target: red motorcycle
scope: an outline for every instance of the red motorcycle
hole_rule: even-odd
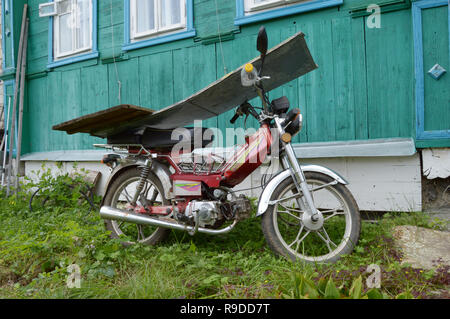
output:
[[[317,165],[300,165],[291,144],[292,137],[300,131],[302,124],[302,116],[298,108],[290,110],[289,100],[285,97],[269,101],[267,91],[317,67],[313,62],[303,38],[303,34],[299,34],[271,51],[271,56],[267,51],[267,35],[263,26],[258,34],[257,47],[261,54],[260,58],[246,65],[190,99],[146,117],[130,121],[117,129],[103,130],[108,140],[107,144],[95,146],[111,149],[115,152],[104,157],[103,163],[113,168],[102,204],[100,214],[113,238],[123,238],[125,246],[138,243],[154,245],[164,240],[172,229],[186,231],[193,235],[198,232],[213,235],[228,233],[242,220],[252,216],[251,200],[233,189],[258,168],[269,157],[278,158],[283,170],[263,185],[256,212],[256,217],[261,217],[262,230],[269,246],[276,253],[291,259],[309,262],[335,262],[341,255],[351,253],[358,240],[360,232],[360,216],[357,203],[347,188],[347,181],[333,170]],[[260,128],[229,156],[213,153],[200,155],[195,152],[211,144],[213,138],[204,138],[206,130],[198,128],[179,128],[181,138],[176,138],[173,129],[161,129],[191,121],[194,117],[203,118],[212,116],[173,112],[177,108],[182,108],[190,103],[192,109],[199,104],[191,102],[209,94],[220,85],[222,93],[226,84],[239,77],[239,90],[228,105],[217,102],[215,109],[223,112],[238,99],[242,99],[231,122],[235,122],[239,116],[252,116],[259,122]],[[248,102],[253,96],[259,96],[263,107],[257,108]],[[266,69],[267,75],[263,77],[263,66],[270,65]],[[292,58],[304,55],[303,62]],[[191,152],[190,147],[197,147]]]

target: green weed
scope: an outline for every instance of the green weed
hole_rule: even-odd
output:
[[[28,182],[21,187],[19,194],[8,199],[0,189],[0,298],[430,298],[430,292],[447,289],[449,282],[448,271],[440,269],[432,271],[412,268],[401,263],[402,254],[395,249],[391,236],[392,226],[408,224],[437,229],[441,224],[420,213],[394,214],[386,215],[376,223],[363,222],[361,239],[354,252],[332,265],[318,265],[295,263],[275,256],[266,245],[261,229],[259,218],[252,218],[239,223],[231,233],[214,237],[202,234],[192,237],[183,232],[173,231],[166,242],[156,247],[137,245],[124,248],[119,240],[111,240],[97,211],[93,210],[82,193],[86,190],[82,175],[53,177],[48,170],[43,169],[38,183]],[[76,263],[81,269],[81,288],[71,288],[67,286],[68,266]],[[367,286],[367,280],[370,275],[366,270],[370,264],[377,264],[381,270],[381,287],[373,289]],[[39,198],[41,204],[29,209],[30,196],[39,188],[44,189]],[[93,203],[99,204],[98,197]]]

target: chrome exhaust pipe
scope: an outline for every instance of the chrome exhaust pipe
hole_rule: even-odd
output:
[[[191,233],[195,232],[195,227],[177,223],[160,220],[142,215],[131,213],[111,207],[107,206],[102,206],[100,210],[100,216],[105,219],[128,222],[141,225],[149,225],[191,232]],[[224,234],[230,232],[234,228],[237,223],[236,219],[231,225],[226,227],[222,229],[210,229],[198,227],[197,232],[203,233],[211,235],[215,235]]]

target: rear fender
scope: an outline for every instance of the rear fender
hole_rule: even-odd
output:
[[[269,206],[269,203],[273,193],[280,183],[281,184],[286,179],[291,177],[291,173],[288,168],[277,175],[273,178],[271,180],[264,189],[260,196],[258,206],[257,212],[256,216],[260,216],[264,214],[267,210]],[[301,168],[303,172],[315,172],[322,173],[332,178],[342,185],[347,185],[348,183],[344,178],[337,173],[325,167],[317,165],[302,165]]]

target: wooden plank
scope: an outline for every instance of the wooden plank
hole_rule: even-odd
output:
[[[27,50],[28,46],[29,24],[29,18],[26,19],[25,29],[23,49],[23,55],[22,64],[20,67],[20,94],[19,98],[18,131],[18,137],[16,153],[16,165],[17,169],[16,171],[15,188],[18,189],[19,187],[19,175],[20,157],[22,153],[22,149],[23,123],[24,103],[26,87],[26,79],[25,79],[27,67]]]
[[[81,69],[81,114],[87,114],[103,110],[109,107],[109,103],[108,96],[109,98],[108,77],[108,67],[105,65],[99,65],[97,66],[87,67]],[[88,149],[92,147],[92,144],[99,144],[105,142],[101,139],[84,134],[82,136],[82,145],[83,149]]]
[[[108,136],[132,128],[143,126],[162,129],[169,129],[191,124],[195,120],[212,118],[240,104],[257,96],[256,91],[251,87],[242,87],[240,79],[241,67],[206,87],[197,93],[175,104],[146,117],[132,122],[125,122],[118,127],[112,127],[106,131],[97,133],[96,136]],[[272,77],[264,83],[265,89],[269,91],[307,73],[317,68],[310,54],[302,33],[298,33],[269,51],[266,59],[265,70]],[[175,97],[184,95],[202,82],[192,76],[204,74],[204,69],[211,65],[214,71],[214,55],[210,64],[207,59],[210,55],[204,50],[198,54],[202,59],[193,56],[191,51],[174,53],[174,61],[179,61],[180,65],[187,63],[191,63],[191,68],[185,68],[175,66],[174,72],[175,86]],[[258,57],[251,61],[258,70],[262,59]],[[207,62],[201,64],[200,60]],[[199,50],[192,48],[191,50]]]
[[[353,59],[352,64],[353,88],[355,123],[355,139],[367,139],[368,137],[367,99],[367,83],[366,64],[365,41],[365,18],[356,18],[351,20],[352,55]]]
[[[80,69],[73,70],[62,72],[61,81],[62,91],[60,97],[60,106],[65,118],[73,118],[81,116],[81,74]],[[63,145],[64,149],[80,149],[82,146],[82,138],[79,134],[78,136],[72,136],[67,139],[65,139]]]
[[[101,130],[105,127],[110,127],[122,122],[132,120],[147,115],[151,114],[155,111],[149,109],[131,105],[120,105],[108,109],[86,115],[60,124],[53,126],[52,130],[65,131],[69,134],[80,133],[89,133],[94,135],[97,130]]]
[[[45,56],[46,58],[48,55],[48,29],[47,29],[35,34],[30,36],[29,39],[29,47],[28,51],[30,60],[34,60]]]
[[[125,104],[134,105],[140,105],[139,92],[139,68],[138,59],[134,58],[126,61],[108,64],[108,71],[109,79],[108,77],[109,89],[109,105],[115,105]],[[120,91],[119,88],[119,80],[120,82]]]
[[[40,132],[48,132],[50,128],[47,114],[40,109],[43,105],[48,105],[47,90],[42,90],[42,87],[47,87],[47,78],[45,77],[28,81],[28,96],[27,111],[24,115],[24,124],[25,130],[24,141],[26,141],[24,147],[24,154],[28,151],[49,150],[49,134],[43,134]]]
[[[410,13],[403,11],[398,11],[383,15],[382,28],[378,29],[370,29],[366,27],[368,104],[369,138],[400,137],[406,137],[413,136],[414,111],[413,90],[414,80],[413,51],[411,33],[402,33],[397,30],[408,30],[412,29]]]
[[[115,24],[111,26],[102,27],[99,31],[98,46],[99,50],[102,54],[101,58],[109,57],[118,56],[123,53],[122,48],[124,41],[123,22],[120,24]],[[120,19],[123,21],[123,18]]]
[[[297,86],[298,106],[300,109],[303,119],[303,125],[301,130],[294,140],[294,143],[303,143],[308,142],[309,118],[310,116],[308,112],[308,101],[307,97],[309,93],[310,82],[311,72],[303,77],[297,79]],[[296,24],[296,32],[305,32],[305,39],[308,45],[311,46],[311,41],[308,33],[309,31],[307,25],[309,25],[309,21],[303,20]],[[317,56],[313,56],[317,60]],[[317,72],[318,70],[312,71]]]
[[[195,1],[195,18],[196,24],[195,26],[198,34],[203,38],[218,34],[218,29],[220,29],[220,33],[224,33],[229,32],[235,29],[234,22],[235,15],[236,13],[234,1],[211,1],[205,0],[203,1]],[[216,5],[217,3],[218,17],[216,13]]]
[[[28,0],[29,9],[30,27],[30,31],[29,33],[31,37],[44,31],[48,33],[48,20],[40,18],[39,15],[39,0]]]
[[[335,114],[335,118],[336,140],[351,140],[355,139],[355,108],[354,101],[353,74],[352,63],[354,59],[352,55],[352,37],[351,22],[352,18],[346,18],[332,19],[333,40],[332,44],[333,48],[333,74],[334,82],[335,106],[334,110]]]
[[[442,6],[422,10],[423,45],[424,85],[424,125],[425,131],[444,130],[450,130],[450,65],[449,42],[449,14],[448,6]],[[437,63],[447,70],[447,74],[445,74],[438,80],[433,79],[427,72]]]
[[[108,70],[107,66],[101,65],[99,66],[89,67],[81,69],[81,113],[86,114],[106,109],[109,105],[108,98]]]
[[[10,193],[11,177],[13,173],[13,146],[16,145],[16,151],[18,142],[15,139],[15,130],[17,111],[17,105],[19,86],[22,88],[21,81],[24,76],[21,77],[23,63],[26,58],[26,53],[23,48],[27,47],[28,29],[27,14],[28,16],[28,6],[26,3],[23,7],[22,22],[20,28],[21,28],[17,62],[16,70],[15,83],[15,91],[14,95],[12,112],[11,129],[9,149],[8,169],[7,190],[7,197]],[[16,165],[15,171],[18,173],[18,168]]]
[[[60,100],[60,96],[62,89],[62,72],[50,72],[47,77],[47,87],[46,85],[48,100],[48,104],[50,111],[46,112],[42,112],[44,117],[49,125],[53,125],[61,122],[65,119],[65,115],[63,111],[56,108],[63,108]],[[46,134],[51,142],[51,144],[46,147],[46,151],[55,150],[61,150],[65,149],[63,146],[64,141],[69,137],[66,134],[52,130],[48,130]],[[40,151],[40,145],[36,144],[36,151]],[[30,94],[30,100],[32,97]]]
[[[177,102],[185,99],[196,92],[201,90],[216,80],[216,60],[215,45],[210,45],[208,46],[196,46],[174,51],[173,56],[174,63],[173,68],[174,90],[174,97]],[[217,127],[217,118],[214,117],[203,121],[203,127]]]
[[[174,103],[174,85],[173,62],[172,51],[165,52],[139,57],[139,64],[140,102],[142,106],[150,108],[154,110],[159,110]]]
[[[335,140],[336,135],[335,124],[335,115],[336,105],[334,95],[333,55],[329,45],[332,43],[332,26],[330,20],[319,20],[319,21],[305,25],[305,33],[308,34],[308,44],[311,49],[311,53],[315,58],[319,67],[316,71],[311,73],[308,77],[307,109],[308,135],[308,141],[326,141]]]
[[[108,0],[106,1],[98,0],[98,22],[100,27],[110,26],[112,20],[114,24],[123,24],[124,16],[124,0]],[[112,10],[110,9],[112,4]],[[112,17],[110,16],[112,12]]]

